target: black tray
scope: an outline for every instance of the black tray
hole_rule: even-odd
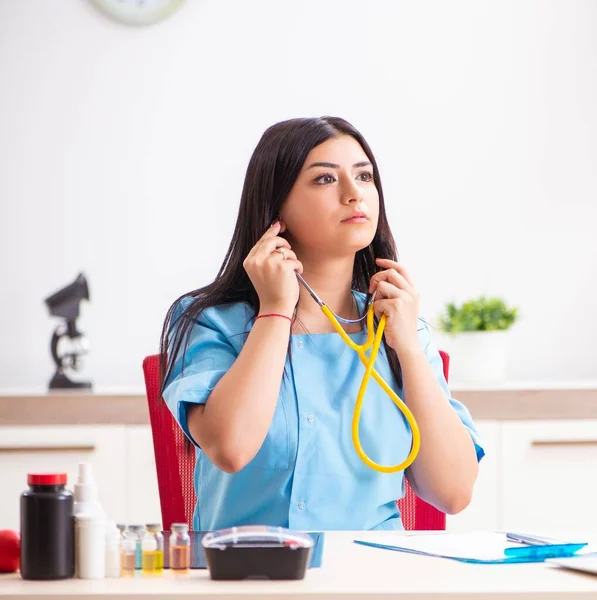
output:
[[[208,531],[190,531],[189,534],[191,542],[190,546],[191,564],[191,569],[207,569],[207,564],[204,549],[201,543],[203,537]],[[310,557],[308,568],[317,568],[321,567],[323,553],[324,539],[324,534],[321,532],[307,532],[314,540],[314,545]],[[169,568],[169,543],[170,531],[163,531],[164,541],[164,568]]]

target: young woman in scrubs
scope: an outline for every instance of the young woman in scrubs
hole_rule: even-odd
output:
[[[402,529],[397,500],[404,495],[405,476],[417,495],[448,515],[460,512],[470,501],[483,449],[468,410],[451,396],[442,371],[442,362],[425,322],[419,318],[419,295],[411,273],[397,259],[397,252],[386,214],[380,174],[373,153],[361,134],[342,118],[291,119],[271,126],[263,135],[250,159],[242,192],[238,218],[230,246],[215,281],[176,300],[167,314],[160,352],[169,358],[162,363],[163,398],[196,451],[194,530],[209,530],[244,524],[268,524],[302,530]],[[386,316],[386,326],[375,368],[411,410],[420,428],[421,446],[415,462],[406,470],[390,474],[377,472],[364,464],[355,451],[351,435],[351,420],[364,369],[357,353],[348,347],[295,275],[297,270],[332,311],[346,319],[358,319],[366,310],[368,294],[375,292],[375,317]],[[404,416],[372,378],[364,400],[359,432],[364,451],[379,465],[398,465],[410,452],[412,435]],[[367,339],[366,322],[343,326],[352,339],[361,344]]]

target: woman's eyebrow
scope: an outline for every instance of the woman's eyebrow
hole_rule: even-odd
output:
[[[306,170],[316,167],[322,167],[326,168],[339,169],[340,165],[334,163],[326,162],[316,162],[309,165]],[[361,161],[353,165],[353,168],[359,168],[367,166],[371,166],[371,162],[367,161]]]

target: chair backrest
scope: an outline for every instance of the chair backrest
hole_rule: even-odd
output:
[[[446,526],[446,515],[417,496],[405,479],[405,496],[396,502],[400,510],[404,527],[407,530],[445,530]],[[448,381],[449,363],[449,355],[445,352],[440,350],[439,352],[442,359],[444,378]]]
[[[160,393],[159,354],[147,356],[143,362],[143,367],[153,442],[162,518],[162,527],[168,531],[172,523],[187,523],[192,530],[193,513],[196,500],[194,485],[195,451],[185,441],[186,437],[163,400]]]
[[[159,355],[150,355],[143,360],[143,368],[152,434],[162,517],[162,525],[165,530],[169,530],[172,523],[186,522],[191,529],[196,499],[194,483],[195,451],[185,443],[185,436],[160,395],[159,374]],[[405,481],[406,492],[404,497],[397,502],[405,529],[410,530],[445,530],[446,515],[417,496]],[[444,374],[447,381],[449,364],[449,356],[441,350]]]

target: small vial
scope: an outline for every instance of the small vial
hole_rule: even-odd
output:
[[[121,554],[120,571],[122,577],[131,576],[135,576],[136,566],[136,539],[124,537],[121,541]]]
[[[190,537],[188,533],[188,525],[185,523],[173,523],[171,526],[171,533],[169,541],[169,559],[170,569],[176,573],[186,573],[190,568]]]
[[[146,533],[146,529],[144,525],[129,525],[128,530],[136,542],[136,569],[142,569],[142,542],[145,537]]]
[[[161,524],[154,524],[146,524],[147,533],[144,540],[151,539],[155,540],[155,550],[151,550],[150,552],[155,552],[155,557],[151,558],[149,554],[146,558],[144,550],[143,557],[143,568],[144,572],[150,572],[159,574],[163,572],[164,562],[164,539],[161,530]]]

